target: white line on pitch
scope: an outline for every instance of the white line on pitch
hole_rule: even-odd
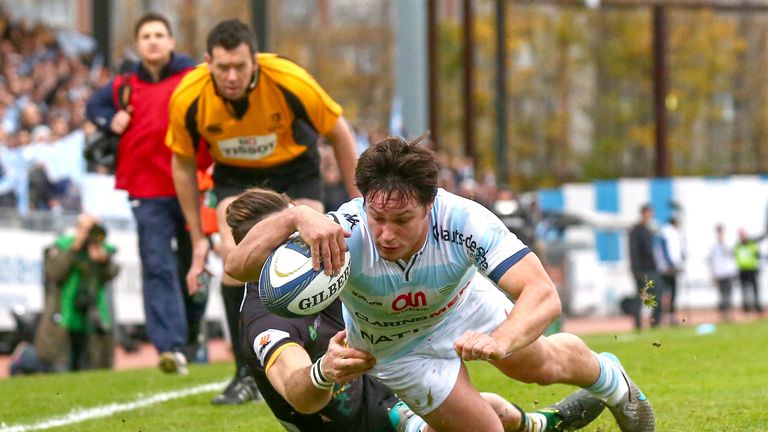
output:
[[[134,401],[125,403],[116,403],[98,406],[90,408],[77,408],[62,416],[50,418],[36,423],[13,425],[0,424],[0,432],[22,432],[47,429],[74,424],[89,420],[100,418],[107,417],[120,412],[129,411],[176,399],[219,389],[229,381],[224,381],[206,384],[175,391],[155,394],[149,397],[138,399]]]

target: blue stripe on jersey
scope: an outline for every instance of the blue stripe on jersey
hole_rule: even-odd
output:
[[[488,278],[496,284],[498,285],[500,279],[507,270],[522,259],[526,255],[532,251],[527,247],[525,247],[500,263],[493,271],[488,274]]]

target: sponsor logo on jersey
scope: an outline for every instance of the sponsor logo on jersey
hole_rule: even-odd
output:
[[[358,215],[343,213],[345,214],[342,214],[345,219],[350,225],[349,230],[350,228],[350,232],[359,222],[359,218]]]
[[[454,229],[455,230],[446,229],[436,224],[432,228],[432,232],[434,239],[452,243],[459,245],[463,245],[469,254],[474,260],[478,268],[482,270],[488,270],[488,265],[487,258],[486,256],[487,252],[485,248],[479,245],[472,235],[467,236],[461,231]]]
[[[421,291],[417,292],[411,292],[400,294],[392,301],[391,307],[393,311],[398,312],[411,308],[424,308],[428,307],[426,296],[424,292]]]
[[[322,291],[314,295],[300,299],[298,305],[300,310],[305,310],[315,306],[327,300],[336,294],[337,291],[343,288],[349,276],[350,268],[348,265],[345,270],[334,283]]]
[[[421,331],[428,329],[431,325],[428,326],[406,330],[397,333],[383,334],[374,335],[363,330],[360,331],[362,338],[368,341],[371,345],[376,345],[383,342],[391,342],[403,340],[406,336],[415,334]]]
[[[371,300],[370,300],[366,297],[355,290],[351,290],[353,296],[361,300],[367,304],[373,306],[383,306],[383,303],[379,301]]]
[[[438,310],[426,315],[421,315],[413,317],[381,321],[369,317],[358,311],[354,312],[355,317],[359,320],[364,322],[372,326],[386,328],[402,326],[429,320],[439,317],[456,305],[471,283],[467,283],[451,300]]]
[[[246,136],[227,139],[218,141],[217,145],[222,155],[226,158],[232,159],[253,160],[257,160],[262,159],[272,154],[276,147],[276,143],[277,139],[276,134],[273,133],[266,135]]]
[[[289,338],[290,336],[287,332],[275,329],[268,329],[257,335],[254,340],[253,347],[255,353],[263,367],[266,363],[266,356],[276,344],[282,340]]]

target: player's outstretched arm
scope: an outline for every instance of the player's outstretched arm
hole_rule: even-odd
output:
[[[312,254],[314,268],[319,271],[321,256],[324,268],[327,274],[339,271],[343,262],[343,254],[346,249],[344,238],[349,235],[338,225],[320,213],[308,206],[300,205],[274,214],[262,220],[253,227],[229,255],[225,264],[225,272],[238,280],[249,281],[257,280],[263,265],[271,252],[290,237],[293,233],[298,231],[302,239],[310,245]]]
[[[331,399],[334,382],[344,383],[360,376],[371,369],[375,365],[375,361],[371,355],[363,351],[345,347],[344,342],[345,332],[340,330],[329,342],[328,351],[319,359],[314,364],[305,350],[298,345],[291,345],[282,350],[272,365],[266,371],[267,377],[275,390],[295,409],[300,413],[307,414],[315,413],[325,407]]]
[[[272,386],[294,409],[303,414],[309,414],[317,412],[327,405],[331,398],[331,390],[318,388],[312,384],[311,375],[312,362],[307,352],[300,345],[290,345],[285,348],[271,366],[266,371],[267,378]]]
[[[514,352],[527,346],[539,338],[550,324],[561,312],[560,300],[554,284],[549,277],[535,254],[530,253],[505,272],[499,281],[499,287],[517,301],[508,318],[490,335],[469,330],[454,342],[454,347],[459,356],[464,360],[499,360]]]
[[[546,329],[562,312],[562,307],[557,289],[535,254],[529,253],[521,260],[506,271],[499,281],[499,287],[504,291],[516,299],[515,306],[507,319],[491,334],[492,338],[501,344],[505,356],[527,346],[538,339]]]

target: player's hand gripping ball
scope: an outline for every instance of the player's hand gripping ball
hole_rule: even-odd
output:
[[[316,314],[331,304],[340,294],[349,276],[350,266],[350,251],[345,252],[344,264],[338,273],[330,275],[326,275],[323,270],[315,271],[312,265],[311,253],[309,245],[296,235],[273,251],[264,264],[261,271],[259,281],[259,295],[262,302],[271,312],[284,317],[293,317]]]

